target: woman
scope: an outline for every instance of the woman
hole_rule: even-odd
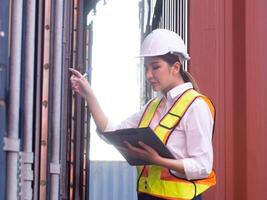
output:
[[[177,159],[172,159],[161,157],[156,151],[146,144],[139,142],[140,148],[135,147],[126,142],[126,150],[132,155],[150,161],[153,165],[138,167],[138,173],[137,188],[139,200],[168,199],[201,199],[201,194],[210,187],[215,185],[215,175],[212,169],[213,160],[212,141],[212,137],[214,122],[214,109],[209,99],[197,92],[198,89],[196,84],[189,73],[183,70],[182,66],[183,60],[189,60],[185,45],[179,35],[171,31],[163,29],[156,29],[147,36],[142,44],[140,56],[144,58],[144,62],[146,70],[146,77],[153,90],[161,93],[161,96],[151,100],[141,111],[133,115],[124,121],[119,125],[113,126],[105,115],[97,101],[89,84],[77,70],[69,69],[73,74],[71,78],[72,89],[85,98],[89,105],[90,110],[98,129],[102,132],[126,128],[147,127],[151,127],[157,135]]]

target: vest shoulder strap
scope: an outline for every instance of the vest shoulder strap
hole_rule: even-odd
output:
[[[161,101],[161,99],[157,98],[155,98],[150,101],[150,102],[147,106],[141,119],[138,127],[141,128],[148,127],[148,126],[152,119],[157,108]]]
[[[207,104],[208,105],[214,119],[215,114],[215,110],[213,105],[209,99],[205,96],[199,93],[193,89],[188,89],[190,90],[185,91],[177,100],[169,111],[161,120],[159,125],[164,128],[169,129],[173,129],[179,122],[185,113],[192,103],[196,98],[201,97]],[[146,108],[144,113],[141,119],[138,127],[142,128],[145,127],[149,126],[150,123],[155,113],[155,112],[159,105],[161,101],[162,100],[158,98],[154,98],[148,105]]]
[[[177,100],[169,111],[162,119],[160,122],[160,126],[161,126],[167,129],[173,129],[180,121],[183,116],[195,99],[199,97],[203,98],[210,108],[213,115],[214,109],[209,99],[203,95],[192,89],[188,89],[190,90],[185,91],[180,98],[177,99]]]

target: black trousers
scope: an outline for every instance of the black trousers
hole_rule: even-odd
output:
[[[165,200],[161,198],[160,198],[145,194],[141,193],[138,193],[138,200]],[[192,199],[195,200],[202,200],[202,198],[200,194],[199,196],[198,196]]]

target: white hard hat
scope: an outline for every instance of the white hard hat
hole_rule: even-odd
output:
[[[143,57],[158,56],[170,53],[178,55],[180,62],[191,59],[187,53],[187,49],[181,37],[176,33],[166,29],[156,29],[149,34],[147,36],[144,40],[141,46],[140,55],[138,56]]]

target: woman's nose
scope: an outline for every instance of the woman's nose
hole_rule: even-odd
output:
[[[146,76],[147,80],[151,79],[153,77],[151,69],[147,68],[146,69]]]

